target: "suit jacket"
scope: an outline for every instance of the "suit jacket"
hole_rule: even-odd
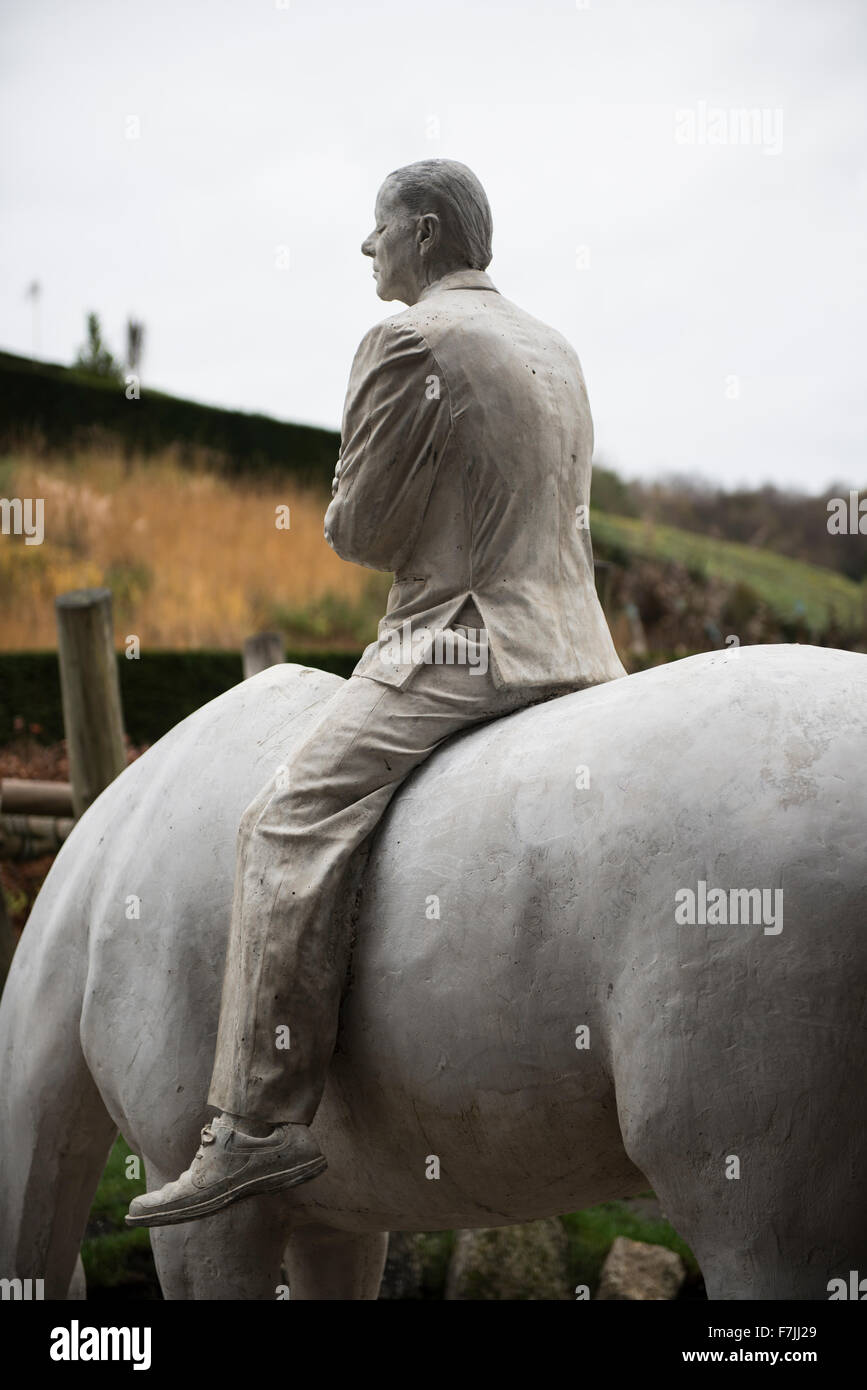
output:
[[[588,524],[593,426],[579,358],[563,337],[501,296],[484,271],[454,272],[428,287],[416,304],[378,324],[362,339],[352,366],[343,419],[338,488],[325,517],[326,538],[341,558],[395,574],[378,640],[367,647],[354,673],[400,687],[410,680],[421,656],[393,663],[382,659],[385,646],[394,654],[393,631],[440,630],[452,622],[469,599],[473,600],[488,631],[489,658],[495,683],[502,686],[591,685],[624,675],[596,593]]]

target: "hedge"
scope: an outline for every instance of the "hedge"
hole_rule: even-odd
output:
[[[80,375],[72,369],[0,352],[0,448],[8,450],[35,434],[51,449],[66,450],[107,435],[118,440],[128,454],[150,454],[177,444],[209,450],[220,456],[219,467],[228,474],[281,471],[290,473],[303,483],[330,485],[339,446],[339,435],[332,431],[276,420],[266,416],[216,408],[158,392],[143,385],[140,400],[126,400],[124,385]]]
[[[216,650],[182,651],[150,651],[139,660],[128,660],[122,653],[117,655],[125,729],[134,745],[154,742],[192,712],[241,681],[243,675],[241,654],[232,651]],[[23,719],[26,728],[39,726],[35,735],[40,742],[53,743],[64,737],[58,663],[56,651],[0,653],[0,745],[15,738],[15,718]],[[361,656],[360,650],[295,650],[288,653],[286,661],[327,670],[347,678]]]

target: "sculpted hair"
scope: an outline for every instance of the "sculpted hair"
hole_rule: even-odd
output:
[[[469,168],[460,162],[443,159],[428,159],[401,167],[387,176],[396,184],[402,203],[411,215],[434,213],[440,218],[443,231],[444,249],[460,257],[472,269],[485,270],[492,259],[492,218],[489,204],[482,185]]]

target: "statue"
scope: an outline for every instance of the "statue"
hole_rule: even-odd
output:
[[[392,174],[378,194],[376,228],[365,242],[381,296],[410,306],[366,335],[353,364],[327,534],[338,554],[396,574],[384,620],[350,680],[290,665],[269,668],[192,714],[117,778],[74,826],[38,896],[0,1001],[0,1272],[44,1280],[48,1298],[67,1294],[95,1188],[118,1130],[144,1160],[149,1191],[131,1205],[130,1224],[147,1225],[166,1298],[275,1298],[285,1259],[292,1298],[376,1298],[390,1232],[519,1223],[653,1187],[675,1227],[697,1255],[711,1298],[821,1298],[863,1260],[867,1220],[857,1178],[865,1163],[867,1052],[863,1045],[863,843],[867,812],[867,656],[805,647],[735,648],[624,677],[595,594],[587,518],[592,428],[580,366],[568,343],[501,297],[488,277],[490,215],[479,183],[465,166],[432,160]],[[220,1110],[185,1171],[207,1103]]]
[[[395,575],[380,633],[287,764],[280,764],[241,818],[231,928],[209,1102],[220,1114],[203,1128],[195,1159],[176,1181],[132,1201],[128,1225],[172,1224],[208,1216],[235,1202],[308,1182],[326,1170],[326,1159],[309,1128],[321,1099],[338,1027],[338,1011],[350,953],[351,922],[337,909],[354,857],[364,847],[403,780],[449,736],[495,717],[623,674],[596,594],[587,521],[593,430],[580,363],[567,341],[501,296],[484,270],[491,260],[491,214],[483,189],[466,165],[431,159],[389,174],[377,197],[374,228],[361,247],[372,262],[379,297],[410,306],[367,332],[353,363],[343,420],[341,447],[324,536],[342,558]]]

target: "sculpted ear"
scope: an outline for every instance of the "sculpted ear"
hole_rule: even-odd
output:
[[[440,244],[441,236],[440,220],[437,214],[429,213],[419,215],[416,232],[416,240],[419,251],[423,254],[428,254]]]

